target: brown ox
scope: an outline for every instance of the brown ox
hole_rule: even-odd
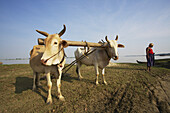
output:
[[[61,39],[60,36],[62,36],[64,33],[66,29],[65,25],[64,24],[64,29],[58,34],[53,34],[51,35],[45,32],[36,30],[38,32],[43,35],[47,37],[44,42],[44,45],[35,45],[31,51],[30,52],[30,65],[33,71],[33,77],[34,75],[33,84],[33,89],[34,91],[39,84],[39,78],[38,74],[41,73],[45,73],[47,79],[48,95],[46,103],[52,103],[51,92],[52,84],[50,74],[54,74],[55,75],[57,79],[58,97],[60,100],[64,100],[64,98],[62,95],[60,90],[61,84],[62,69],[63,69],[65,62],[65,57],[64,50],[63,48],[67,47],[67,43],[66,41]]]
[[[119,59],[118,58],[118,53],[117,48],[119,47],[123,47],[125,46],[121,44],[117,44],[118,36],[117,36],[115,40],[108,40],[107,35],[106,38],[105,38],[107,42],[102,45],[106,48],[96,48],[94,47],[90,49],[92,50],[96,49],[96,51],[95,51],[91,54],[81,60],[77,62],[77,66],[76,71],[80,80],[82,77],[80,72],[80,68],[82,64],[89,65],[91,65],[95,67],[96,77],[96,85],[100,84],[98,82],[99,70],[98,68],[102,69],[103,80],[104,84],[108,85],[107,84],[107,83],[104,76],[105,67],[108,65],[112,57],[115,60]],[[78,48],[75,52],[75,58],[77,59],[83,55],[84,55],[85,51],[80,48]]]

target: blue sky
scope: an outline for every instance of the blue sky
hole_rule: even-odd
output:
[[[57,33],[63,29],[63,24],[65,24],[67,29],[66,33],[60,38],[67,40],[81,41],[84,40],[91,42],[97,42],[102,39],[107,35],[109,39],[114,39],[115,35],[119,35],[118,43],[125,44],[126,48],[118,50],[120,55],[120,56],[129,55],[141,55],[145,54],[145,49],[150,42],[154,43],[154,48],[155,53],[166,53],[170,52],[170,0],[0,0],[0,59],[7,58],[29,58],[29,52],[33,46],[37,44],[37,38],[44,37],[35,31],[36,29],[40,30],[45,31],[51,34]],[[67,56],[74,56],[75,47],[67,47],[66,52]]]

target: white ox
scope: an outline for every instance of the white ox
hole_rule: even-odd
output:
[[[51,91],[52,85],[50,74],[54,74],[55,75],[57,79],[58,97],[60,100],[64,100],[64,98],[62,95],[60,90],[61,84],[62,69],[63,69],[65,62],[65,55],[64,50],[63,48],[67,47],[67,43],[66,41],[61,39],[60,36],[62,36],[64,33],[66,29],[65,25],[64,24],[64,29],[58,34],[53,34],[51,35],[45,32],[36,30],[38,32],[43,35],[47,37],[44,42],[45,45],[35,45],[31,51],[30,52],[30,65],[33,71],[33,77],[34,75],[33,84],[33,89],[34,91],[39,84],[39,78],[38,74],[41,73],[45,73],[47,79],[48,95],[46,103],[52,103]]]
[[[107,83],[104,76],[105,68],[109,63],[112,57],[115,60],[119,59],[118,58],[118,53],[117,48],[119,47],[123,47],[125,46],[121,44],[117,44],[118,37],[117,35],[115,40],[108,40],[106,35],[106,37],[105,38],[107,42],[103,44],[107,48],[96,48],[94,47],[90,49],[92,50],[96,49],[96,51],[95,51],[91,54],[79,61],[77,63],[76,71],[78,75],[79,79],[84,78],[81,76],[80,69],[81,65],[84,64],[88,66],[92,66],[92,64],[95,68],[96,76],[96,85],[98,85],[99,84],[98,79],[99,74],[99,70],[98,68],[102,69],[103,80],[104,84],[108,85],[107,84]],[[78,49],[75,52],[75,58],[77,59],[83,55],[84,55],[85,52],[86,51],[80,48],[76,48]]]

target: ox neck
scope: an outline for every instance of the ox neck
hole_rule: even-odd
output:
[[[65,51],[64,54],[60,62],[61,63],[55,64],[58,65],[62,64],[64,60],[66,55],[65,56]]]
[[[108,53],[107,48],[105,48],[106,55],[107,55],[110,60],[112,57],[110,57]]]

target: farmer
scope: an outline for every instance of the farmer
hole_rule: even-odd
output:
[[[154,66],[154,53],[152,47],[153,47],[153,43],[150,43],[148,47],[146,48],[146,52],[147,66],[147,71],[151,71],[151,66]]]

